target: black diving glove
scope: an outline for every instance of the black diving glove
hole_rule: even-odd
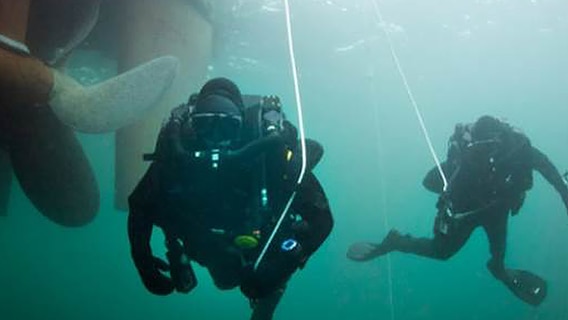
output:
[[[170,264],[170,275],[176,291],[183,293],[188,293],[197,286],[197,279],[193,270],[190,259],[183,251],[182,245],[179,241],[176,240],[167,242],[168,251],[166,254],[168,260]]]
[[[161,272],[167,272],[170,270],[170,266],[166,262],[161,259],[156,257],[152,257],[151,264],[143,268],[138,268],[139,273],[145,287],[152,293],[158,295],[168,295],[172,293],[174,289],[174,285],[172,279]]]

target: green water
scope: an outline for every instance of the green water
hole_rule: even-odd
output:
[[[390,226],[419,235],[430,235],[435,212],[436,197],[421,187],[422,176],[434,164],[370,1],[340,0],[291,0],[292,21],[307,135],[323,143],[327,153],[316,171],[329,196],[336,223],[332,235],[304,269],[293,278],[274,319],[521,320],[568,320],[568,218],[558,195],[538,174],[521,214],[510,221],[507,265],[530,270],[544,277],[549,283],[548,298],[537,309],[520,302],[484,268],[489,255],[485,234],[478,229],[467,244],[452,260],[441,262],[399,254],[382,259],[362,264],[346,260],[345,251],[352,241],[379,240]],[[387,0],[379,2],[395,47],[438,154],[444,156],[447,138],[456,122],[469,122],[486,113],[501,117],[521,128],[562,171],[568,168],[566,105],[568,98],[568,3],[564,0],[462,0]],[[97,175],[102,197],[101,210],[94,223],[79,229],[65,229],[46,220],[32,206],[16,184],[12,193],[9,216],[0,218],[0,319],[249,319],[248,303],[237,290],[218,292],[203,269],[196,267],[199,285],[190,295],[153,296],[145,291],[130,259],[126,230],[126,214],[113,209],[114,136],[110,135],[79,135]],[[226,76],[234,79],[245,93],[278,94],[284,100],[290,119],[295,119],[293,87],[287,50],[284,15],[281,1],[229,1],[224,17],[210,76]],[[107,76],[113,64],[101,56],[82,50],[74,56],[70,71],[88,78]],[[159,236],[154,243],[158,254],[163,252]],[[91,72],[78,68],[85,63]]]

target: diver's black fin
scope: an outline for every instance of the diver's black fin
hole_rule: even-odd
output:
[[[363,242],[357,242],[350,245],[348,250],[346,256],[351,260],[359,262],[369,261],[379,256],[383,253],[381,247],[379,243]]]
[[[506,271],[510,278],[508,282],[506,282],[507,287],[520,299],[529,304],[536,306],[540,305],[547,295],[547,284],[545,280],[534,274],[528,271],[509,269]]]

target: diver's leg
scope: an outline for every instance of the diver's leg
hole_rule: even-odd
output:
[[[442,228],[443,224],[442,217],[437,216],[434,226],[434,238],[419,238],[408,235],[403,235],[393,229],[389,233],[380,245],[384,254],[389,252],[396,251],[413,254],[434,259],[443,260],[447,260],[460,250],[470,237],[473,230],[477,227],[477,223],[470,219],[465,219],[458,221],[453,221],[446,229]]]
[[[312,172],[308,172],[305,176],[293,205],[293,209],[301,215],[303,219],[301,223],[293,225],[294,230],[301,244],[305,258],[312,255],[323,243],[327,239],[333,228],[334,223],[331,210],[328,199],[322,186],[317,178]]]
[[[391,252],[396,251],[413,254],[434,259],[443,260],[447,260],[460,250],[469,238],[472,232],[478,225],[477,221],[473,218],[465,218],[459,221],[455,220],[450,221],[447,219],[443,220],[439,215],[435,221],[433,238],[419,238],[408,235],[403,235],[394,228],[389,232],[382,242],[377,244],[365,242],[361,242],[351,245],[346,256],[354,261],[367,261]]]
[[[488,219],[482,224],[488,236],[490,245],[491,258],[486,265],[494,277],[503,282],[513,294],[523,301],[531,305],[536,306],[540,305],[547,295],[547,285],[546,281],[537,275],[525,270],[508,269],[504,267],[504,262],[506,243],[507,225],[509,208],[501,208],[500,210],[492,212]]]
[[[487,264],[487,267],[495,278],[502,280],[506,280],[506,271],[504,266],[504,262],[506,250],[507,226],[508,220],[508,209],[504,209],[497,213],[497,210],[488,213],[486,221],[483,222],[483,227],[487,235],[489,243],[491,257]]]
[[[272,293],[265,297],[257,300],[251,301],[251,306],[253,310],[251,320],[272,320],[274,312],[284,293],[286,287],[283,287],[276,290]]]

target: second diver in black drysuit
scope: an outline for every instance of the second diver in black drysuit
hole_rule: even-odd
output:
[[[537,171],[556,189],[568,211],[568,189],[561,175],[545,154],[533,146],[528,138],[508,124],[490,116],[482,116],[475,123],[464,125],[459,124],[450,140],[447,159],[441,166],[448,181],[446,190],[441,176],[436,167],[429,171],[422,184],[428,189],[440,195],[437,204],[437,213],[433,230],[434,238],[417,238],[410,235],[403,235],[396,230],[392,229],[381,243],[360,242],[352,245],[346,255],[351,259],[357,261],[366,261],[393,251],[409,253],[440,260],[447,260],[460,250],[477,227],[482,227],[488,236],[491,258],[486,265],[494,277],[501,281],[518,297],[529,304],[538,305],[544,300],[547,290],[546,282],[532,272],[505,268],[505,256],[508,218],[519,213],[525,199],[526,192],[533,186],[533,170]]]

